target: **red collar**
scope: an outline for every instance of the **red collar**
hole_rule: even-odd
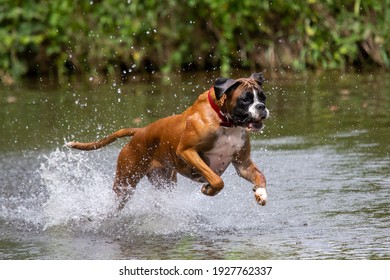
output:
[[[233,127],[235,126],[233,122],[228,117],[223,114],[218,106],[214,101],[212,98],[210,93],[213,88],[212,86],[208,92],[208,100],[210,104],[213,109],[218,115],[221,120],[220,125],[224,127]]]

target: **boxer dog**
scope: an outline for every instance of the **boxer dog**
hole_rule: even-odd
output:
[[[260,205],[265,205],[267,201],[266,181],[264,176],[251,159],[250,154],[250,142],[249,131],[260,131],[263,127],[263,120],[268,117],[269,112],[265,104],[266,97],[263,91],[262,86],[264,80],[261,73],[254,73],[248,78],[233,79],[223,78],[218,78],[213,86],[199,96],[192,106],[180,114],[158,120],[142,128],[127,128],[119,130],[99,141],[86,143],[76,142],[68,142],[66,146],[82,150],[92,150],[99,149],[113,142],[119,138],[132,136],[131,140],[123,147],[118,157],[116,172],[113,188],[119,199],[119,209],[123,208],[141,179],[146,175],[150,182],[158,188],[175,185],[178,173],[197,182],[204,183],[201,189],[202,194],[213,196],[219,193],[225,187],[221,176],[231,162],[239,175],[253,184],[253,189],[256,201]]]

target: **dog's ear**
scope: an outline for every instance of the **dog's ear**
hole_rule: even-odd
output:
[[[224,93],[228,93],[229,91],[233,90],[238,86],[239,82],[233,79],[223,78],[219,78],[215,81],[214,86],[215,95],[218,101],[221,97],[222,97]]]
[[[261,86],[265,80],[262,74],[263,73],[254,73],[249,77],[253,79]]]

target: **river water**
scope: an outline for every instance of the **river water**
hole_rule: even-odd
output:
[[[122,139],[99,151],[81,152],[62,147],[69,140],[88,141],[94,140],[123,127],[142,126],[161,117],[181,112],[195,100],[196,96],[211,86],[217,73],[196,73],[161,79],[157,77],[132,77],[126,83],[116,82],[95,85],[93,77],[89,85],[72,82],[53,87],[48,81],[23,82],[12,87],[0,87],[0,259],[390,259],[390,75],[381,73],[367,74],[347,73],[326,73],[304,74],[273,78],[265,74],[268,80],[265,86],[270,117],[263,132],[252,136],[252,157],[267,177],[269,202],[264,208],[255,203],[250,184],[237,176],[230,166],[224,175],[225,189],[215,197],[204,196],[200,191],[200,185],[179,176],[179,186],[172,191],[156,190],[145,180],[141,181],[133,197],[122,212],[117,213],[114,194],[111,190],[117,155],[126,141]],[[235,73],[233,77],[248,76],[251,73]]]

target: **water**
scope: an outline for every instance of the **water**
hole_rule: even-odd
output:
[[[158,78],[105,85],[81,85],[74,83],[53,88],[44,81],[33,84],[21,84],[13,88],[0,88],[0,259],[390,259],[390,177],[389,136],[390,112],[389,75],[323,73],[318,75],[308,74],[277,79],[269,78],[266,88],[271,116],[263,133],[252,137],[253,158],[268,179],[269,203],[263,208],[256,204],[250,184],[237,176],[230,166],[224,175],[225,189],[215,197],[204,196],[200,191],[200,185],[179,176],[179,186],[171,192],[154,189],[146,180],[141,181],[132,199],[121,213],[115,212],[116,204],[112,188],[117,154],[126,141],[121,140],[99,151],[85,152],[66,149],[63,145],[68,140],[93,140],[122,127],[144,125],[160,117],[180,112],[194,101],[197,95],[208,88],[216,74],[199,73],[172,78],[164,83]]]

